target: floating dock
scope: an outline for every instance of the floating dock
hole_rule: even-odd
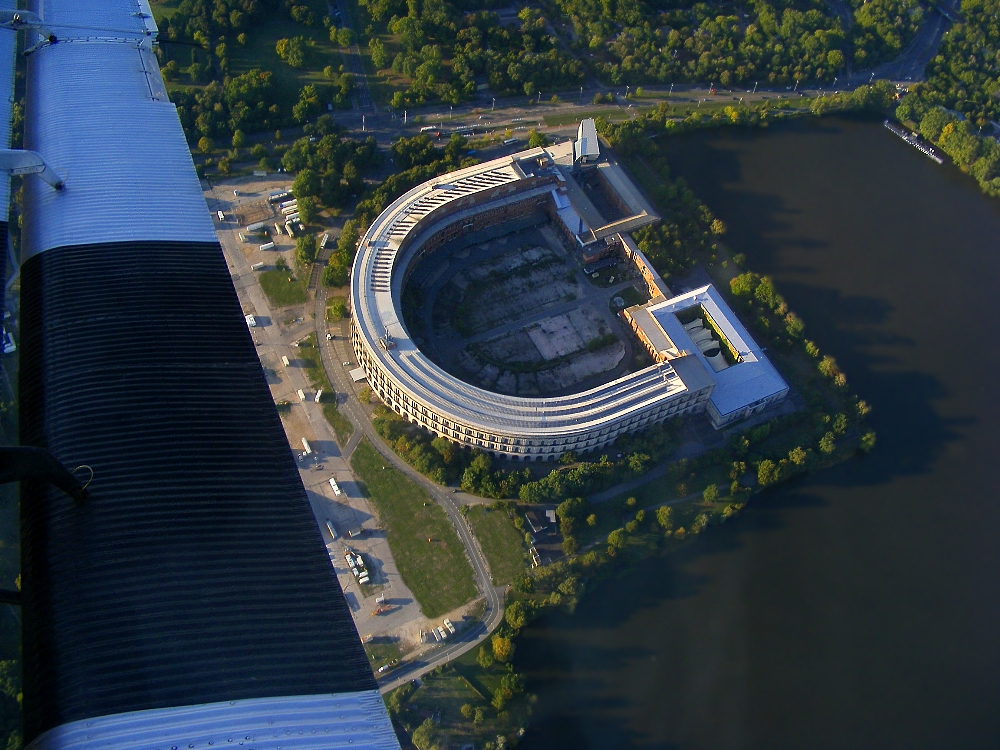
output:
[[[931,146],[922,142],[915,134],[911,134],[902,128],[886,119],[884,122],[885,127],[906,142],[939,164],[943,164],[943,159],[937,154]]]

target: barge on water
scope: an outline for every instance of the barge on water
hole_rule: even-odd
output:
[[[939,164],[943,164],[943,159],[937,154],[931,146],[921,142],[915,134],[912,135],[902,128],[886,119],[884,122],[885,127],[909,144],[920,151]]]

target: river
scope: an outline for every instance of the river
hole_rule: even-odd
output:
[[[656,748],[997,747],[1000,734],[1000,349],[993,337],[1000,318],[1000,201],[982,196],[973,180],[950,165],[939,166],[872,120],[838,118],[787,123],[764,130],[715,130],[670,140],[671,166],[730,228],[725,239],[753,270],[768,275],[807,325],[807,336],[839,361],[855,391],[875,407],[871,419],[879,438],[874,452],[758,497],[737,521],[711,530],[678,552],[645,562],[588,593],[574,615],[552,614],[536,622],[520,637],[515,662],[538,699],[524,748]]]

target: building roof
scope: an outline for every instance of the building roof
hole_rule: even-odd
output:
[[[658,221],[660,217],[617,162],[609,159],[602,162],[598,165],[599,173],[606,179],[613,189],[624,202],[632,215],[648,215],[652,221]]]
[[[587,157],[595,158],[600,156],[600,146],[594,118],[589,118],[581,121],[578,130],[577,140],[574,147],[574,155],[576,160]]]
[[[710,400],[721,416],[725,416],[769,396],[788,391],[787,385],[716,289],[711,284],[647,307],[648,311],[669,339],[681,350],[685,350],[700,360],[716,384]],[[675,314],[700,304],[710,316],[739,354],[742,361],[719,372],[714,372],[704,355],[685,330]]]
[[[420,255],[423,243],[447,226],[484,211],[495,203],[486,202],[467,208],[456,208],[464,200],[476,194],[489,196],[499,204],[532,197],[549,200],[554,186],[562,185],[565,178],[553,164],[549,182],[535,187],[519,164],[545,158],[547,150],[540,147],[437,177],[408,191],[378,216],[361,239],[352,271],[351,295],[355,326],[367,342],[367,349],[380,365],[415,401],[449,420],[480,427],[483,432],[508,432],[541,437],[581,434],[599,425],[610,424],[686,390],[687,386],[668,363],[651,367],[583,392],[551,398],[525,398],[490,392],[467,383],[445,372],[420,351],[403,324],[400,309],[406,268]],[[378,344],[388,332],[394,345],[387,349]]]

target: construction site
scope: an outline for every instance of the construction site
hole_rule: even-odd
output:
[[[404,314],[409,330],[420,333],[422,350],[440,367],[463,380],[487,390],[518,396],[561,395],[612,379],[649,365],[651,361],[613,311],[612,301],[626,287],[634,287],[638,276],[623,266],[612,285],[599,284],[584,273],[578,254],[567,248],[553,227],[547,223],[473,245],[441,250],[413,269],[404,292]]]

